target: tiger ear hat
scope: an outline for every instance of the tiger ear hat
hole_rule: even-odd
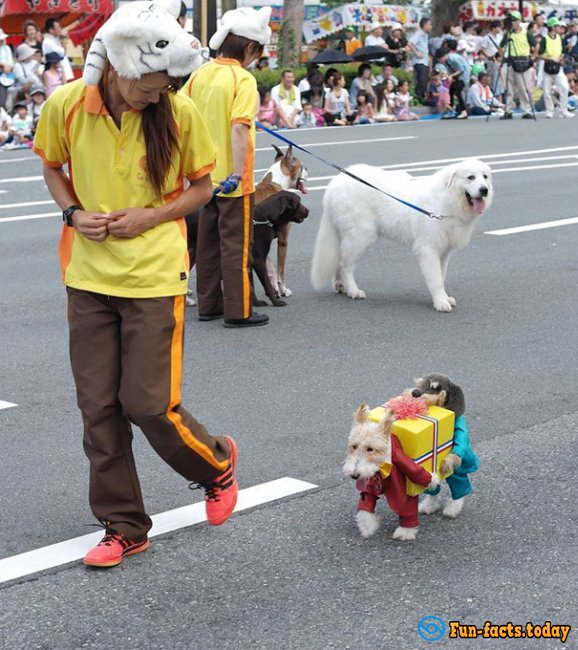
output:
[[[87,54],[83,75],[86,85],[97,86],[101,78],[106,58],[121,77],[129,79],[137,79],[146,74],[157,72],[165,72],[171,77],[185,77],[202,64],[199,41],[183,29],[177,21],[180,7],[180,0],[157,0],[149,1],[137,0],[125,4],[115,11],[97,33]]]

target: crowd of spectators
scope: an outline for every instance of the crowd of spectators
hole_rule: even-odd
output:
[[[14,48],[7,44],[7,35],[0,27],[0,147],[7,149],[31,147],[37,122],[46,98],[60,86],[74,78],[71,63],[66,54],[66,35],[57,19],[47,19],[42,32],[32,20],[27,20],[24,24],[21,42]]]
[[[419,116],[412,107],[416,105],[425,106],[443,118],[465,119],[474,116],[495,114],[502,119],[511,119],[518,106],[524,118],[531,118],[534,110],[545,110],[546,117],[571,117],[578,102],[576,95],[577,78],[575,69],[578,58],[578,21],[565,22],[538,14],[528,23],[523,23],[520,13],[512,11],[505,20],[488,23],[483,27],[471,22],[461,25],[448,22],[438,36],[431,36],[432,22],[425,16],[413,34],[406,36],[403,26],[397,22],[387,31],[379,24],[372,25],[363,43],[353,29],[346,29],[337,47],[350,55],[363,45],[384,47],[384,57],[377,62],[382,72],[375,74],[376,64],[361,63],[351,84],[346,89],[343,74],[333,67],[324,73],[315,65],[309,65],[307,77],[296,86],[293,70],[283,70],[280,84],[270,90],[262,88],[258,119],[265,125],[275,128],[291,128],[416,120]],[[413,83],[411,89],[406,79],[409,73]]]

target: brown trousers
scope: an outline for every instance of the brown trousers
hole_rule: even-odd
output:
[[[198,311],[201,315],[224,313],[225,319],[245,319],[252,315],[250,273],[252,260],[251,253],[253,228],[252,219],[254,194],[238,197],[226,198],[216,197],[208,204],[202,208],[199,221],[196,257]]]
[[[142,539],[151,527],[151,520],[145,510],[132,450],[131,422],[139,426],[156,452],[177,472],[189,481],[211,482],[228,467],[229,447],[224,437],[214,437],[181,406],[181,385],[185,296],[139,299],[120,298],[67,288],[71,364],[77,391],[77,399],[84,423],[84,450],[90,462],[89,502],[95,517],[132,539]]]

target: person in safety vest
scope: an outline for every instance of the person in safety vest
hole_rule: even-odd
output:
[[[543,87],[547,118],[553,118],[554,112],[554,87],[557,91],[559,98],[559,116],[566,118],[573,118],[574,114],[567,109],[569,85],[562,63],[563,55],[563,47],[560,21],[554,16],[546,22],[548,33],[542,40],[540,44],[539,57],[544,60],[544,80]]]

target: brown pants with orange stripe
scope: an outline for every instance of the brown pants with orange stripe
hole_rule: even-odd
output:
[[[177,472],[190,482],[211,482],[229,466],[229,445],[224,437],[213,437],[180,404],[185,296],[138,299],[119,298],[68,288],[68,311],[71,365],[76,385],[78,403],[84,421],[84,450],[90,462],[90,505],[94,515],[114,529],[132,539],[143,539],[153,523],[145,510],[132,450],[131,422],[139,426],[156,452]]]
[[[200,211],[196,255],[198,314],[203,315],[224,313],[225,319],[244,319],[250,317],[252,313],[250,282],[250,272],[252,261],[251,253],[253,226],[252,220],[254,194],[238,197],[226,198],[216,197]]]

